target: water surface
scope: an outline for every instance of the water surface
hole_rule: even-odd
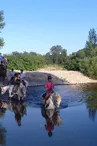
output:
[[[5,104],[6,109],[0,110],[0,142],[1,146],[3,145],[10,146],[32,146],[30,145],[39,146],[44,146],[42,145],[51,146],[55,146],[53,145],[60,146],[64,145],[67,146],[97,146],[97,92],[97,86],[88,86],[81,88],[76,88],[73,86],[56,86],[55,89],[61,96],[62,97],[62,101],[61,106],[58,112],[53,111],[53,110],[45,112],[41,107],[41,96],[44,91],[45,91],[43,87],[35,87],[31,88],[31,86],[28,90],[28,97],[25,101],[24,103],[10,103],[7,99],[7,95],[1,97],[3,100]]]

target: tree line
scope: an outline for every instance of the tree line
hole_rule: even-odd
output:
[[[45,66],[46,65],[56,65],[61,66],[65,69],[70,70],[79,71],[90,77],[95,78],[97,79],[97,34],[95,29],[93,28],[89,30],[89,33],[88,38],[86,42],[85,47],[76,52],[71,53],[73,54],[67,55],[67,50],[60,45],[52,46],[49,51],[45,55],[37,54],[38,53],[31,51],[33,52],[25,52],[21,53],[17,52],[13,52],[10,54],[9,55],[5,54],[7,56],[8,62],[8,67],[9,69],[13,68],[19,70],[17,69],[31,70],[36,70]],[[0,11],[0,29],[2,29],[3,28],[5,24],[4,20],[4,16],[3,11]],[[1,37],[0,39],[0,46],[1,48],[4,44],[4,41]]]

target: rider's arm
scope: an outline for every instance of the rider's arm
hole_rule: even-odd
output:
[[[46,82],[45,85],[46,90],[48,90],[48,82]]]

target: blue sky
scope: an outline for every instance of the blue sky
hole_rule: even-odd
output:
[[[88,37],[88,33],[90,29],[91,28],[95,28],[97,32],[97,0],[1,0],[0,3],[0,10],[4,10],[5,21],[6,23],[5,27],[0,35],[0,36],[4,38],[5,44],[5,46],[0,51],[3,53],[10,53],[14,51],[22,52],[25,51],[29,52],[31,51],[39,53],[44,54],[50,51],[50,48],[54,45],[60,45],[64,48],[67,49],[68,54],[69,54],[83,48]]]

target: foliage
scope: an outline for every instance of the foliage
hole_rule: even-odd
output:
[[[97,44],[97,35],[95,29],[93,28],[94,29],[90,29],[88,39],[88,41],[86,41],[86,48],[94,48]]]
[[[66,61],[68,62],[65,64],[65,68],[69,69],[70,70],[76,70],[81,72],[90,77],[95,78],[97,79],[97,35],[95,29],[93,28],[94,29],[90,29],[89,33],[88,40],[86,43],[86,48],[84,48],[74,53],[73,53],[67,57]]]
[[[0,11],[0,29],[3,29],[5,24],[4,21],[4,16],[2,15],[4,15],[3,11]],[[4,42],[3,38],[0,37],[0,48],[4,46]],[[1,34],[1,30],[0,32]]]
[[[46,59],[41,55],[32,54],[28,53],[27,54],[23,53],[19,53],[13,52],[12,55],[7,55],[8,63],[8,67],[9,69],[13,68],[18,70],[22,69],[27,70],[35,70],[38,68],[44,67],[43,66],[45,62],[44,60]]]

